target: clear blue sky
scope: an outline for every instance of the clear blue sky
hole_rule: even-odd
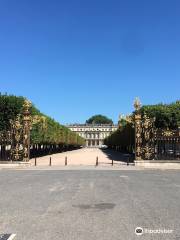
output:
[[[180,0],[174,0],[98,0],[0,0],[0,92],[26,96],[43,112],[51,116],[62,123],[83,122],[93,114],[104,114],[110,117],[116,122],[120,113],[128,114],[132,111],[132,103],[135,96],[139,96],[144,104],[152,104],[162,102],[171,102],[180,98]]]

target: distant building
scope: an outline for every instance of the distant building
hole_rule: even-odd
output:
[[[74,124],[66,126],[72,131],[77,133],[78,134],[86,140],[86,147],[101,147],[104,143],[104,139],[110,135],[110,134],[118,129],[118,125],[100,124],[101,125],[95,124]]]

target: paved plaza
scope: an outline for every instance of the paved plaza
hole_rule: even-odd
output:
[[[65,157],[67,157],[67,165],[76,166],[85,166],[90,165],[88,166],[93,166],[96,164],[96,160],[97,156],[98,158],[99,165],[104,166],[108,166],[112,164],[112,159],[117,167],[119,165],[126,165],[127,158],[128,158],[127,154],[123,154],[115,151],[109,150],[102,150],[98,148],[83,148],[77,150],[60,153],[46,156],[37,158],[37,165],[42,166],[48,166],[50,157],[51,157],[52,161],[52,165],[56,166],[59,165],[64,166],[65,164]],[[31,159],[31,165],[33,166],[35,162],[35,159]]]
[[[15,233],[17,240],[37,240],[41,239],[46,240],[52,239],[57,240],[93,240],[91,239],[106,240],[112,239],[114,240],[155,239],[180,240],[180,180],[179,176],[180,172],[176,170],[140,170],[136,171],[110,170],[97,170],[101,168],[92,169],[87,167],[86,170],[55,170],[55,168],[51,171],[42,170],[18,169],[4,169],[0,170],[0,177],[1,181],[0,188],[0,233]],[[136,236],[135,231],[135,227],[141,227],[145,230],[168,230],[172,233],[145,233],[141,236]]]
[[[50,156],[52,160],[52,165],[59,165],[64,166],[65,164],[65,157],[67,157],[67,164],[72,166],[79,165],[85,165],[94,166],[96,163],[96,159],[98,156],[98,161],[101,166],[103,165],[105,166],[110,165],[112,164],[112,160],[114,160],[116,165],[124,165],[127,159],[127,155],[117,152],[109,150],[102,150],[98,148],[83,148],[77,150],[60,153],[46,156],[37,158],[37,165],[42,166],[48,166],[49,164],[49,160]],[[35,161],[34,159],[31,159],[31,165],[33,166]]]

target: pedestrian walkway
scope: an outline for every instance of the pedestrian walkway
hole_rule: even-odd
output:
[[[103,150],[96,148],[82,148],[84,149],[79,149],[77,150],[60,153],[46,156],[37,158],[36,160],[37,166],[46,166],[50,164],[50,156],[51,158],[51,162],[52,166],[57,166],[59,165],[64,166],[66,161],[65,159],[67,159],[67,165],[71,165],[72,166],[77,165],[92,166],[96,165],[100,166],[119,165],[127,165],[127,157],[129,156],[110,150]],[[31,165],[35,165],[35,159],[31,159]]]

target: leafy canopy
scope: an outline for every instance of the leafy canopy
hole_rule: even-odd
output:
[[[180,101],[176,101],[176,102],[170,104],[166,104],[148,105],[142,106],[141,110],[142,114],[146,114],[151,117],[155,117],[155,125],[157,128],[168,129],[166,128],[173,129],[178,129],[176,128],[180,127]]]
[[[95,115],[90,118],[87,120],[86,119],[86,124],[113,124],[113,121],[107,117],[99,114],[100,115]]]

